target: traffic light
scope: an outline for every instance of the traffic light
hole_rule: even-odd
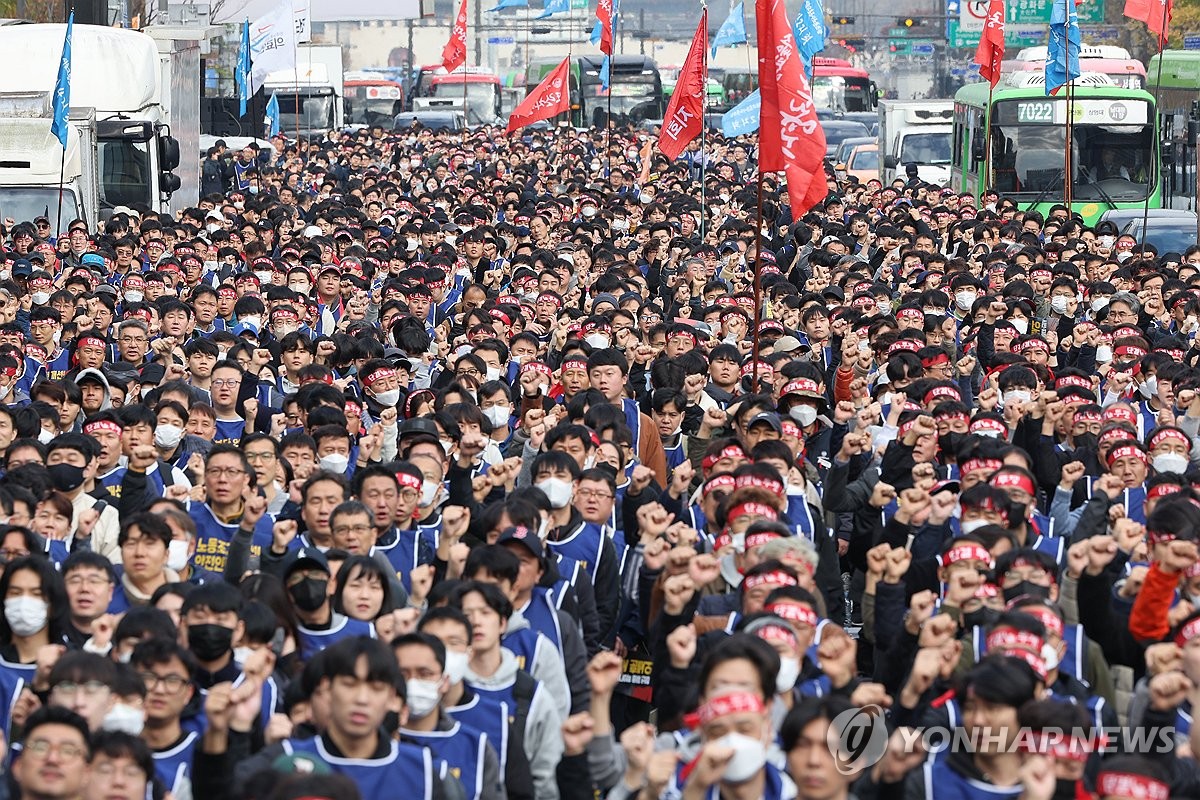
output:
[[[832,18],[832,23],[839,25],[853,25],[855,22],[855,17],[851,16],[836,16]]]
[[[897,23],[899,27],[910,28],[917,27],[923,25],[924,21],[918,18],[908,17],[899,18]]]

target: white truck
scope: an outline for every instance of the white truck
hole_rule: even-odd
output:
[[[905,179],[910,164],[915,164],[918,179],[941,187],[949,184],[952,152],[953,100],[932,100],[910,101],[880,100],[879,105],[880,124],[878,136],[882,157],[880,161],[880,177],[885,186],[897,178]]]
[[[171,127],[176,117],[196,131],[188,136],[198,137],[198,69],[190,80],[181,68],[176,75],[174,54],[162,55],[154,38],[136,31],[77,24],[73,30],[70,127],[66,152],[51,133],[50,99],[54,91],[66,27],[60,24],[32,24],[0,27],[0,131],[0,210],[13,219],[30,218],[28,208],[36,209],[35,217],[57,208],[60,185],[58,169],[49,170],[46,165],[63,165],[63,217],[85,219],[91,227],[109,216],[116,206],[143,207],[168,214],[175,205],[194,205],[197,199],[198,165],[188,193],[181,192],[180,147]],[[21,132],[20,143],[7,134]],[[60,217],[58,230],[67,229]]]
[[[288,136],[320,136],[332,130],[341,130],[345,125],[345,96],[342,46],[334,44],[303,44],[297,46],[297,65],[295,70],[285,70],[269,73],[264,81],[264,96],[268,99],[275,93],[279,105],[281,133]],[[261,113],[256,111],[256,118],[261,118]]]

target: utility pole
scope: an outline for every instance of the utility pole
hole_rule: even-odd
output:
[[[471,27],[474,33],[475,47],[475,57],[474,64],[478,65],[482,65],[482,44],[483,38],[481,35],[480,28],[482,24],[482,0],[476,0],[475,15],[475,24]]]

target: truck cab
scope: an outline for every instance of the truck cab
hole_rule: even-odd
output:
[[[941,187],[949,184],[952,159],[952,133],[954,114],[952,101],[898,101],[882,100],[879,106],[880,123],[879,139],[882,156],[880,163],[880,177],[885,186],[897,178],[905,179],[909,164],[915,164],[918,179]]]

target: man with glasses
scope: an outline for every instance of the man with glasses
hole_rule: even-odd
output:
[[[252,489],[256,480],[254,469],[242,451],[227,444],[216,444],[207,456],[204,473],[205,502],[191,502],[189,512],[196,525],[197,546],[194,562],[198,568],[220,574],[224,572],[230,543],[236,534],[249,539],[252,556],[258,556],[263,548],[269,548],[272,541],[273,519],[266,515],[267,499]]]
[[[140,367],[145,362],[149,348],[149,329],[146,323],[139,318],[124,320],[118,327],[118,360]]]
[[[202,732],[197,718],[184,719],[185,710],[189,710],[195,691],[193,677],[198,667],[195,655],[171,639],[153,638],[135,645],[129,663],[140,677],[146,689],[144,705],[145,721],[141,737],[153,753],[156,774],[165,787],[177,797],[190,795],[193,756]],[[188,789],[187,794],[181,794],[181,789]]]
[[[245,374],[236,361],[226,360],[217,363],[213,368],[210,389],[213,407],[216,412],[216,433],[213,439],[214,445],[237,445],[247,431],[249,422],[238,414],[237,405],[240,388],[245,379]]]
[[[267,434],[257,433],[249,436],[242,440],[240,448],[256,473],[255,485],[262,491],[268,502],[267,514],[273,517],[277,516],[289,499],[288,493],[280,481],[280,455],[279,442]]]
[[[142,741],[128,733],[117,731],[103,731],[96,735],[92,740],[93,751],[88,770],[84,800],[141,800],[146,797],[155,775],[155,767],[150,751]],[[173,790],[173,796],[180,797],[180,793]]]
[[[115,662],[91,652],[71,651],[62,655],[49,672],[49,705],[67,708],[83,717],[92,731],[100,731],[106,715],[116,703],[116,696],[112,689],[117,677]]]
[[[82,797],[86,776],[85,764],[90,755],[88,724],[83,718],[71,710],[58,706],[46,706],[34,712],[26,722],[21,758],[15,760],[11,769],[12,778],[20,789],[22,797],[28,800],[77,800]]]
[[[66,636],[69,642],[76,647],[83,647],[93,633],[94,623],[105,614],[112,600],[116,575],[110,561],[97,553],[87,550],[80,550],[71,554],[63,564],[62,569],[69,607],[69,615]]]

